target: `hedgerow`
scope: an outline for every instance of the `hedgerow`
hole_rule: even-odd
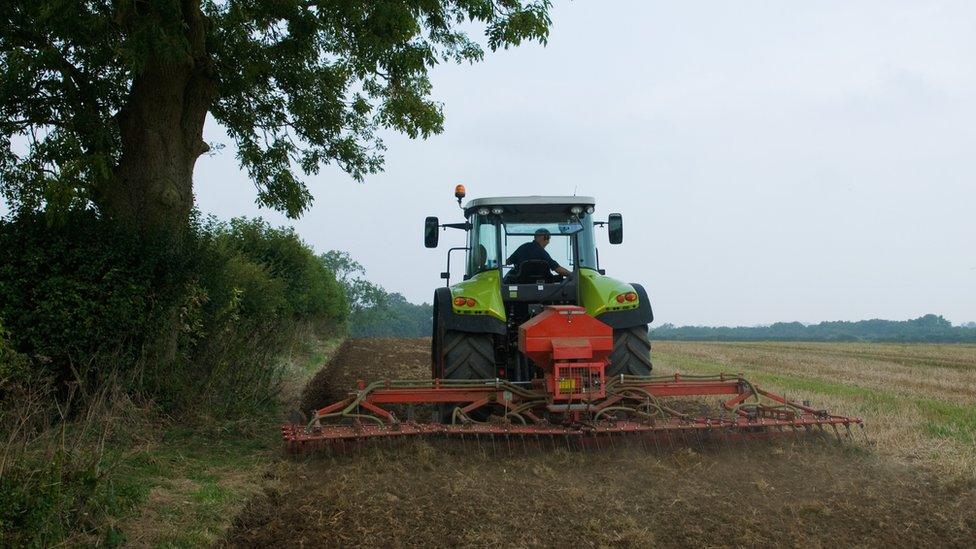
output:
[[[170,239],[141,238],[85,209],[53,222],[41,214],[22,214],[0,222],[0,545],[46,545],[64,543],[68,537],[82,535],[82,543],[109,543],[117,533],[98,518],[115,513],[132,497],[119,495],[125,484],[113,479],[111,463],[144,427],[126,428],[119,423],[179,422],[211,429],[222,421],[241,423],[275,409],[284,366],[279,355],[302,333],[313,330],[323,336],[344,329],[347,313],[345,296],[335,277],[291,229],[272,227],[261,219],[197,220],[175,246]]]

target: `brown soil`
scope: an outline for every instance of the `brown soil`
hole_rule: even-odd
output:
[[[292,467],[289,476],[249,503],[225,541],[229,546],[642,546],[917,546],[928,545],[970,547],[976,539],[976,488],[972,481],[947,481],[927,472],[886,461],[866,448],[790,441],[698,450],[686,447],[648,453],[631,447],[586,452],[542,451],[492,453],[489,446],[466,448],[414,442],[391,448],[379,446],[353,455],[309,459]],[[305,391],[305,410],[343,395],[359,379],[429,376],[429,340],[350,340]]]

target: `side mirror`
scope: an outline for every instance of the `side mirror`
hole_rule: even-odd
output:
[[[610,213],[608,219],[608,228],[609,242],[612,244],[620,244],[623,240],[623,228],[622,215],[618,213]]]
[[[426,248],[436,248],[438,244],[439,234],[439,221],[437,217],[431,216],[425,218],[424,244]]]

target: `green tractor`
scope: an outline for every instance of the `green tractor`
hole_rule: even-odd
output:
[[[526,384],[541,377],[541,369],[518,350],[519,327],[549,305],[577,305],[613,329],[614,343],[606,378],[622,374],[647,376],[652,368],[648,327],[654,316],[646,293],[642,285],[621,282],[607,276],[599,264],[594,228],[606,227],[610,244],[621,244],[623,237],[622,215],[610,214],[607,221],[594,221],[595,199],[582,196],[531,196],[521,197],[477,198],[462,205],[465,222],[441,224],[436,216],[425,219],[425,247],[436,248],[440,229],[457,229],[466,231],[466,246],[448,250],[447,271],[440,274],[447,286],[436,289],[433,300],[432,371],[433,379],[499,379]],[[464,280],[451,285],[451,251],[465,251]],[[460,207],[464,194],[463,185],[454,191]]]
[[[565,439],[568,448],[600,447],[600,440],[623,437],[671,445],[674,440],[723,441],[822,431],[830,425],[840,438],[838,427],[864,426],[860,418],[835,415],[757,388],[742,377],[722,373],[710,376],[652,376],[648,330],[653,314],[644,288],[606,277],[599,266],[594,227],[606,227],[611,245],[623,242],[622,217],[611,213],[607,221],[593,221],[595,202],[591,197],[526,197],[478,198],[462,206],[466,221],[441,225],[436,217],[426,218],[425,246],[436,247],[441,228],[465,230],[467,245],[448,251],[447,286],[434,291],[431,379],[391,379],[360,383],[346,397],[316,410],[308,424],[283,424],[281,433],[289,451],[342,450],[368,440],[393,440],[404,437],[445,437],[473,441],[498,438],[534,441]],[[695,417],[671,406],[664,398],[726,395],[720,411]],[[450,259],[452,250],[466,251],[463,281],[450,285]],[[412,419],[415,404],[433,413],[431,421]],[[460,206],[465,192],[460,185],[454,192]]]

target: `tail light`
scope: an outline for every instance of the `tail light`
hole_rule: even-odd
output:
[[[458,297],[454,298],[453,303],[456,306],[464,306],[467,300],[463,297]]]
[[[631,302],[636,301],[638,296],[635,292],[628,292],[625,296],[626,301]]]
[[[616,297],[616,301],[619,303],[624,303],[625,299],[626,299],[624,294],[618,294]]]

